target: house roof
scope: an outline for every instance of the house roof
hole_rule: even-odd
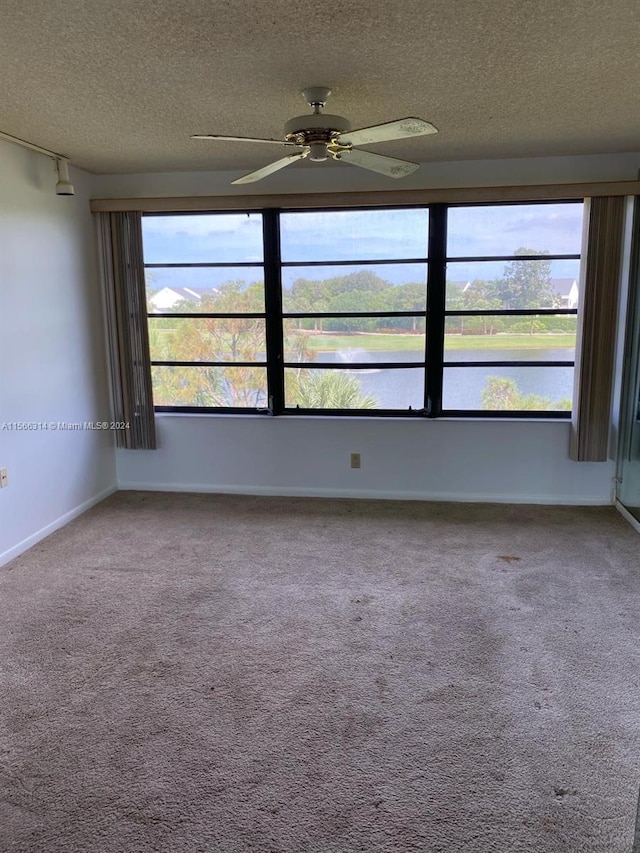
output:
[[[201,301],[202,295],[196,291],[190,288],[184,287],[180,287],[176,288],[170,288],[179,295],[185,300],[190,301],[197,302]]]
[[[420,162],[631,152],[640,151],[640,66],[637,49],[640,38],[640,13],[637,0],[585,0],[578,2],[496,0],[479,5],[475,0],[406,0],[391,4],[384,0],[326,0],[318,5],[301,0],[211,0],[207,3],[184,0],[87,0],[69,5],[68,0],[4,0],[0,33],[0,111],[3,131],[70,157],[72,164],[97,173],[115,173],[259,168],[280,155],[276,146],[190,140],[190,134],[203,133],[282,138],[284,122],[309,111],[300,93],[305,86],[324,85],[334,89],[326,111],[347,117],[355,129],[413,115],[433,122],[439,134],[371,146],[371,150]],[[292,170],[320,168],[306,161],[292,165]],[[321,168],[346,168],[330,161]]]
[[[162,294],[171,293],[175,294],[185,301],[196,302],[200,302],[203,294],[202,294],[190,288],[182,287],[165,286],[154,295],[156,297]]]
[[[571,290],[573,285],[578,283],[575,278],[550,278],[550,285],[553,292],[554,293],[559,296],[568,296]]]

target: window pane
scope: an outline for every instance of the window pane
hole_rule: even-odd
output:
[[[284,213],[280,216],[282,261],[287,262],[297,261],[393,259],[416,258],[426,258],[428,238],[428,209],[391,210],[325,211],[312,211]]]
[[[283,296],[283,311],[303,313],[353,311],[426,311],[426,300],[427,264],[375,264],[377,265],[322,266],[308,267],[300,266],[284,268],[282,272]]]
[[[285,404],[287,408],[296,408],[337,409],[397,409],[406,410],[410,407],[420,410],[424,405],[424,381],[425,373],[423,368],[355,370],[342,369],[286,368],[285,373]]]
[[[150,352],[152,361],[264,361],[266,357],[265,324],[264,319],[253,319],[231,318],[227,319],[159,318],[150,317],[149,324]]]
[[[510,410],[571,410],[574,367],[449,367],[445,365],[443,383],[443,410],[491,410],[495,411]]]
[[[554,316],[465,316],[447,317],[445,324],[445,361],[523,361],[527,360],[540,361],[574,360],[577,320],[575,316],[558,315]]]
[[[263,262],[262,238],[262,215],[258,213],[205,213],[167,216],[148,214],[142,216],[143,253],[145,263],[214,263]]]
[[[544,253],[555,254],[581,254],[583,202],[567,203],[453,207],[448,212],[447,256],[452,257],[469,257],[517,254],[520,249],[527,249],[530,254]]]
[[[284,320],[284,362],[328,362],[345,365],[350,362],[406,362],[425,361],[425,348],[424,317],[396,318],[310,318]]]
[[[579,278],[579,261],[526,261],[498,262],[447,263],[446,310],[471,310],[549,308],[576,309],[579,302],[578,282]]]
[[[181,268],[146,268],[145,273],[148,312],[153,313],[187,313],[264,311],[264,278],[262,268]]]
[[[154,404],[158,406],[228,407],[251,408],[258,408],[266,406],[267,396],[267,380],[265,368],[225,367],[167,367],[153,366],[152,373]]]

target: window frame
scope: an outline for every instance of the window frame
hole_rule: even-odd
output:
[[[263,407],[154,406],[155,413],[296,416],[406,418],[465,418],[497,420],[571,420],[572,410],[508,410],[442,409],[444,367],[521,366],[576,367],[576,361],[526,361],[456,362],[446,361],[444,352],[446,319],[451,316],[577,316],[579,308],[457,310],[446,308],[446,279],[447,263],[465,261],[562,260],[569,259],[583,261],[581,254],[516,255],[471,257],[447,255],[447,219],[449,210],[458,207],[489,207],[584,203],[584,198],[567,198],[560,199],[422,203],[347,207],[233,209],[234,214],[258,214],[262,215],[263,247],[262,263],[203,262],[199,263],[144,263],[144,268],[195,267],[205,268],[240,267],[262,268],[264,273],[264,312],[230,313],[148,312],[147,318],[199,318],[203,319],[258,318],[265,320],[266,359],[259,362],[184,362],[151,360],[151,366],[210,366],[267,368],[267,405]],[[310,317],[324,318],[355,317],[420,317],[425,322],[425,356],[422,362],[375,362],[376,369],[424,369],[424,407],[401,409],[332,409],[285,407],[285,370],[305,364],[311,369],[345,370],[333,363],[313,362],[284,362],[283,320]],[[359,212],[371,210],[428,209],[427,254],[425,258],[322,261],[281,261],[280,214],[312,212],[321,213],[350,210]],[[426,306],[424,311],[314,312],[310,313],[282,311],[282,270],[287,267],[318,266],[380,265],[385,263],[426,264]],[[228,210],[200,210],[196,211],[143,212],[142,217],[230,214]],[[371,362],[349,363],[349,370],[371,369]]]

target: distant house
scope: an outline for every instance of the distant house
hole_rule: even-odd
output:
[[[557,307],[573,309],[577,308],[579,295],[578,283],[576,279],[570,278],[552,278],[550,281],[552,291],[561,304]]]
[[[201,302],[202,294],[189,288],[183,287],[170,287],[166,286],[155,293],[150,297],[149,302],[155,312],[161,313],[169,310],[174,307],[180,302],[184,301],[197,304]]]
[[[203,297],[212,295],[220,292],[217,288],[203,289],[195,289],[187,287],[172,287],[166,286],[154,294],[149,298],[149,302],[152,307],[154,312],[159,313],[169,311],[181,302],[188,302],[197,305],[201,302]]]
[[[551,291],[555,299],[555,303],[554,307],[573,309],[577,308],[579,297],[578,283],[576,279],[570,278],[551,278],[549,281]],[[473,286],[473,282],[450,282],[460,287],[463,293],[468,292]]]

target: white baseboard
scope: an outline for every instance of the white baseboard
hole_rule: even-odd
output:
[[[619,501],[615,501],[615,505],[617,509],[620,513],[630,524],[639,534],[640,532],[640,523]]]
[[[0,566],[3,566],[23,553],[54,532],[63,527],[71,521],[118,490],[115,484],[100,492],[20,542],[0,555]]]
[[[611,500],[592,497],[578,497],[574,495],[546,495],[467,493],[427,493],[407,491],[348,489],[343,490],[323,488],[256,486],[216,485],[181,483],[119,482],[118,489],[124,491],[152,491],[185,493],[255,495],[261,496],[343,498],[405,500],[445,502],[488,503],[546,505],[593,506],[604,506],[611,505]]]

